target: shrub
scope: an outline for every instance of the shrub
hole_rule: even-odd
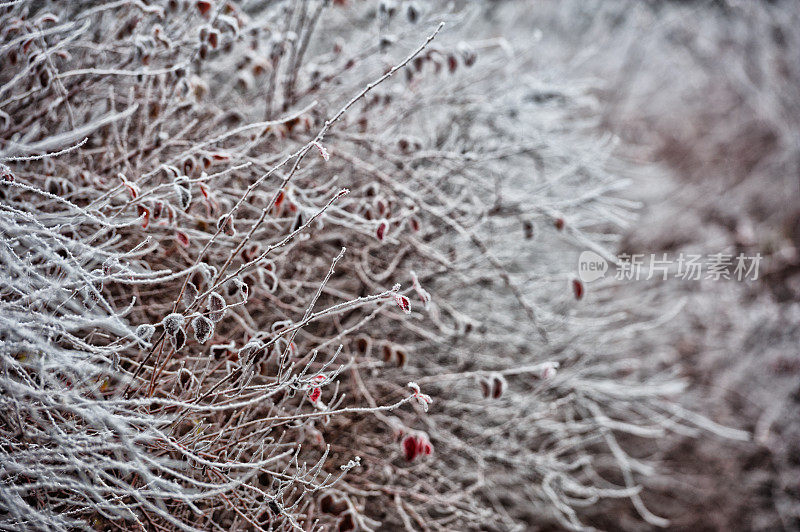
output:
[[[174,529],[512,529],[535,523],[581,528],[578,510],[606,497],[628,498],[649,524],[665,524],[643,506],[637,479],[654,469],[627,454],[615,433],[654,439],[689,416],[671,402],[683,383],[621,347],[639,325],[607,288],[587,289],[570,278],[578,247],[605,253],[629,218],[630,204],[613,196],[626,183],[605,170],[609,147],[590,135],[593,101],[579,85],[549,82],[546,75],[524,72],[530,53],[484,33],[480,7],[440,12],[410,1],[369,5],[307,1],[270,4],[170,0],[166,2],[6,2],[0,16],[0,83],[2,186],[2,429],[0,433],[0,518],[3,526],[36,529],[105,528]]]

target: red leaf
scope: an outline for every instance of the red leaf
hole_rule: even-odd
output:
[[[388,225],[386,222],[381,222],[377,229],[376,234],[377,238],[382,241],[384,238]]]
[[[408,461],[412,461],[417,455],[417,444],[416,437],[412,436],[408,436],[402,441],[402,446],[404,453],[405,459]]]
[[[140,217],[144,216],[142,224],[142,228],[145,229],[149,226],[150,211],[142,205],[137,205],[137,212]]]
[[[315,387],[310,391],[309,395],[309,399],[312,403],[316,403],[319,399],[321,395],[321,390],[319,387]]]
[[[190,241],[188,235],[183,232],[179,231],[177,232],[176,233],[176,238],[179,244],[185,248],[189,248]]]
[[[409,314],[411,313],[410,301],[407,297],[399,294],[395,294],[395,300],[398,306],[402,309],[404,313]]]
[[[130,196],[131,194],[132,199],[136,199],[138,195],[138,191],[137,187],[133,184],[129,182],[126,181],[122,184],[128,189]]]
[[[209,1],[201,0],[196,2],[197,9],[198,9],[203,16],[206,16],[210,10],[212,6],[211,2]]]

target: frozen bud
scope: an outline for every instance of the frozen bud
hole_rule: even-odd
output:
[[[224,233],[229,236],[235,236],[236,233],[234,225],[234,218],[230,215],[223,215],[217,222],[217,228],[221,230]]]
[[[534,236],[534,227],[532,222],[526,219],[523,223],[523,231],[525,239],[532,239]]]
[[[501,397],[505,390],[506,386],[506,381],[502,374],[497,373],[492,376],[492,398],[497,399]]]
[[[230,280],[226,285],[226,289],[227,293],[230,297],[234,297],[238,294],[245,300],[247,300],[249,293],[249,289],[248,285],[241,280],[237,278]]]
[[[340,520],[337,528],[339,532],[350,532],[356,530],[356,521],[353,513],[348,511],[348,512],[344,514]]]
[[[185,174],[190,174],[197,168],[197,164],[193,156],[189,156],[184,160],[183,165],[183,170]],[[179,179],[188,179],[186,175]]]
[[[414,382],[410,382],[406,385],[413,390],[412,397],[422,406],[424,411],[427,412],[429,405],[433,402],[431,397],[427,394],[423,394],[420,389],[418,384]]]
[[[575,299],[580,300],[582,299],[584,292],[584,287],[581,281],[577,279],[572,279],[572,287]]]
[[[408,461],[412,461],[416,458],[417,454],[417,444],[415,436],[409,435],[404,438],[402,442],[402,447],[405,459]]]
[[[119,260],[115,257],[109,257],[103,262],[102,267],[103,273],[107,276],[112,274],[112,273],[120,268]]]
[[[165,208],[169,225],[173,225],[176,216],[175,209],[169,204],[165,206]]]
[[[309,391],[309,400],[313,403],[315,403],[320,399],[321,395],[321,388],[317,387],[314,387],[313,389]]]
[[[210,347],[210,353],[213,358],[218,359],[231,353],[235,347],[234,342],[230,342],[226,344],[215,344]]]
[[[178,203],[182,210],[186,211],[190,206],[192,198],[191,188],[189,180],[184,175],[173,182],[174,190]]]
[[[180,231],[176,231],[176,239],[179,244],[183,247],[188,248],[190,244],[190,240],[188,235],[184,232]]]
[[[355,345],[358,352],[363,355],[367,355],[370,351],[372,342],[370,337],[366,336],[361,336],[356,339]]]
[[[408,355],[404,350],[400,348],[396,348],[394,351],[396,362],[399,367],[405,367],[408,359]]]
[[[395,293],[394,296],[395,301],[399,307],[403,310],[404,313],[409,314],[411,313],[411,308],[409,299],[405,296],[400,294]]]
[[[205,0],[196,1],[196,7],[202,16],[207,17],[212,7],[212,2]]]
[[[419,9],[415,2],[411,2],[407,5],[406,12],[406,16],[409,22],[413,24],[417,22],[419,18],[419,13],[420,15]]]
[[[458,61],[455,55],[453,54],[448,54],[447,59],[448,69],[450,73],[452,73],[456,71],[458,67]]]
[[[126,178],[124,174],[118,172],[117,176],[122,182],[123,186],[127,189],[131,199],[136,199],[139,194],[139,188],[136,184],[131,182]]]
[[[433,451],[433,447],[426,433],[418,433],[417,436],[418,454],[431,455]]]
[[[35,22],[36,25],[43,25],[47,23],[56,23],[60,20],[58,16],[52,13],[48,12],[38,17]]]
[[[235,17],[222,14],[217,15],[217,21],[219,25],[223,25],[227,27],[235,36],[239,36],[239,22]]]
[[[545,362],[542,366],[539,372],[539,377],[544,380],[548,380],[554,378],[557,373],[558,363],[554,362]]]
[[[384,221],[379,224],[379,225],[376,231],[376,236],[379,240],[383,240],[386,234],[386,232],[388,228],[388,224]]]
[[[46,88],[50,85],[49,84],[51,78],[51,75],[49,71],[45,68],[43,68],[39,73],[39,80],[42,87]]]
[[[464,62],[465,66],[469,67],[473,66],[477,58],[477,55],[473,48],[467,43],[462,42],[458,44],[458,49]]]
[[[140,340],[144,342],[148,342],[152,337],[155,331],[155,326],[148,324],[142,324],[136,327],[135,334]]]
[[[177,330],[175,334],[170,336],[170,340],[172,344],[175,351],[179,351],[185,344],[186,340],[186,334],[182,328]]]
[[[236,87],[241,91],[245,92],[251,89],[255,84],[255,79],[251,72],[246,70],[243,70],[238,73],[236,81]]]
[[[298,213],[293,223],[291,228],[291,232],[294,232],[299,230],[303,225],[303,217],[301,213]]]
[[[208,263],[201,262],[199,265],[199,270],[203,278],[206,283],[211,283],[216,276],[217,275],[217,271],[216,267],[206,264]]]
[[[556,229],[560,231],[564,229],[565,225],[565,219],[561,217],[557,217],[553,222]]]
[[[242,257],[246,262],[250,262],[260,255],[261,249],[259,244],[255,243],[247,248],[243,249],[241,253]]]
[[[0,177],[3,181],[12,182],[14,181],[14,176],[11,170],[11,168],[4,164],[0,163]]]
[[[58,195],[61,193],[61,189],[60,185],[58,181],[50,177],[48,177],[45,182],[45,190],[49,193],[54,195]]]
[[[326,494],[320,499],[319,504],[320,510],[324,513],[334,515],[338,515],[344,512],[348,507],[347,502],[340,498],[330,494]]]
[[[482,394],[484,398],[489,398],[492,394],[492,386],[489,380],[484,377],[479,380],[479,386],[480,384]]]
[[[103,280],[104,272],[100,269],[96,269],[91,272],[93,277],[91,281],[92,287],[98,292],[102,290],[104,285],[104,278]]]
[[[191,282],[187,282],[185,289],[182,296],[182,301],[185,306],[190,307],[195,301],[198,295],[198,290],[196,286]]]
[[[184,367],[180,369],[178,376],[178,381],[180,385],[181,389],[188,389],[191,387],[194,378],[190,371]]]
[[[171,313],[163,319],[162,324],[166,333],[172,336],[176,334],[180,330],[184,323],[185,319],[183,315],[179,313]]]
[[[214,292],[209,295],[209,299],[207,307],[210,312],[209,316],[212,321],[219,322],[224,317],[226,310],[226,303],[224,298],[219,294]]]
[[[394,350],[392,345],[388,343],[384,343],[382,346],[382,355],[384,362],[388,362],[392,359],[394,354]]]
[[[218,30],[214,29],[213,29],[209,31],[208,36],[208,42],[214,50],[218,47],[219,41],[219,37],[220,35]]]
[[[142,218],[142,228],[146,230],[149,224],[150,214],[150,210],[141,205],[137,205],[137,213],[140,218]]]
[[[381,51],[385,51],[395,43],[397,39],[394,35],[387,34],[380,36],[379,42],[379,46]],[[405,71],[408,72],[408,70]]]
[[[279,190],[275,197],[274,206],[276,209],[280,208],[283,202],[286,197],[286,195],[283,190]]]
[[[324,161],[328,161],[330,159],[330,155],[327,149],[320,143],[316,141],[314,141],[314,145],[315,145]]]
[[[194,330],[195,339],[202,344],[206,342],[213,334],[214,330],[214,322],[203,316],[197,316],[192,322],[192,326]]]
[[[252,340],[246,344],[238,351],[239,361],[240,363],[245,364],[256,361],[258,357],[256,356],[258,352],[263,352],[264,348],[263,344],[257,340]]]
[[[401,444],[404,456],[407,461],[412,461],[417,457],[423,455],[431,455],[433,451],[433,447],[427,435],[421,431],[413,434],[410,434],[403,439]]]

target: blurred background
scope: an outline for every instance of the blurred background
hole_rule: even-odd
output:
[[[638,220],[624,237],[618,253],[699,253],[760,254],[763,258],[757,283],[672,280],[634,283],[619,290],[638,292],[653,302],[683,301],[680,313],[658,329],[663,341],[648,344],[666,361],[680,361],[692,384],[687,402],[696,410],[724,424],[752,432],[752,441],[740,444],[722,440],[676,438],[659,458],[678,475],[643,498],[653,511],[671,516],[673,529],[768,530],[800,528],[800,347],[800,260],[800,32],[800,4],[792,1],[596,2],[589,1],[497,2],[488,12],[497,32],[517,47],[532,47],[533,67],[565,79],[584,79],[594,87],[602,119],[601,131],[617,137],[616,153],[624,172],[635,180],[627,195],[641,202]],[[616,526],[598,514],[595,524],[605,528]]]

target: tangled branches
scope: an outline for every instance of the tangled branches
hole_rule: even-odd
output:
[[[698,422],[667,399],[683,389],[680,380],[659,376],[648,360],[622,358],[620,347],[640,325],[600,289],[593,308],[578,308],[584,287],[569,277],[575,245],[603,252],[629,217],[630,204],[613,196],[626,183],[604,170],[608,147],[586,135],[591,101],[579,88],[515,78],[525,63],[502,39],[474,37],[468,45],[438,22],[467,32],[479,10],[430,13],[411,2],[381,4],[379,9],[313,0],[270,4],[170,0],[166,2],[6,2],[0,17],[0,100],[2,180],[1,402],[0,522],[4,527],[215,530],[246,529],[503,529],[555,521],[574,529],[582,526],[577,509],[607,497],[628,498],[648,523],[663,524],[640,500],[637,477],[653,473],[652,467],[627,455],[614,433],[657,439],[666,430]]]

